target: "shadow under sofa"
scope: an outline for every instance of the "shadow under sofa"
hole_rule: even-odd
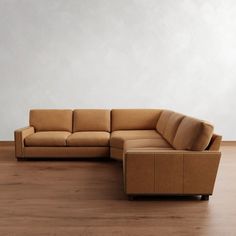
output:
[[[197,195],[208,196],[212,194],[221,154],[219,150],[222,137],[213,133],[214,128],[210,123],[181,114],[173,111],[160,109],[115,109],[111,110],[103,109],[78,109],[72,110],[40,109],[30,110],[29,119],[29,126],[15,131],[15,153],[17,159],[52,158],[112,158],[123,162],[124,180],[125,191],[129,196],[148,194],[166,194]],[[184,163],[184,156],[188,152],[190,156],[194,155],[195,159],[185,157],[185,162],[190,160],[190,166],[194,171],[194,165],[198,169],[204,170],[197,180],[196,176],[185,180],[184,177],[186,170],[186,165],[179,163]],[[208,186],[207,191],[202,192],[201,188],[194,192],[188,192],[184,191],[184,183],[189,180],[191,185],[200,185],[207,177],[211,173],[206,185]],[[161,162],[156,157],[148,164],[157,168],[154,168],[152,180],[146,178],[145,174],[150,172],[145,169],[148,161],[147,152],[150,160],[150,150],[154,152],[154,156],[163,157]],[[179,166],[179,170],[181,177],[175,175],[176,169],[176,165]],[[170,185],[169,189],[162,188],[161,192],[158,186],[165,186]],[[178,183],[174,183],[176,178],[182,179]],[[167,168],[171,165],[175,167],[172,170]],[[177,157],[175,164],[172,157]],[[147,186],[151,186],[152,191],[148,190]],[[169,165],[167,160],[170,160]],[[182,187],[177,188],[177,185]]]

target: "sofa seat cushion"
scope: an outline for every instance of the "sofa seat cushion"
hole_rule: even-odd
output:
[[[66,146],[66,141],[67,137],[71,134],[70,132],[62,131],[45,131],[43,132],[37,132],[26,137],[24,141],[26,146],[48,147],[62,146]]]
[[[127,130],[123,131],[113,131],[111,135],[110,146],[113,147],[118,148],[122,148],[124,147],[124,143],[126,140],[145,139],[163,139],[159,133],[155,130]]]
[[[67,146],[71,146],[90,147],[109,147],[110,134],[109,132],[97,131],[90,131],[84,132],[84,131],[82,132],[76,132],[70,135],[67,139]]]

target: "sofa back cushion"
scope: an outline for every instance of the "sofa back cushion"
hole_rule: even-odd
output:
[[[184,117],[179,126],[176,133],[173,143],[174,148],[180,150],[185,150],[202,151],[206,149],[210,141],[213,134],[213,131],[214,127],[210,124],[204,121],[199,120],[191,117]]]
[[[172,145],[178,128],[181,122],[184,118],[185,116],[179,113],[173,112],[169,117],[168,121],[165,123],[167,123],[165,128],[163,134],[162,134],[165,139]]]
[[[170,117],[174,112],[169,110],[162,110],[160,117],[158,120],[156,125],[156,129],[159,133],[163,135],[167,125],[167,123]]]
[[[74,109],[73,120],[73,132],[84,131],[105,131],[110,132],[110,110],[102,109],[76,109],[75,111]]]
[[[113,109],[112,112],[112,131],[119,130],[146,130],[155,129],[157,121],[160,115],[161,111],[162,110],[156,109]]]
[[[34,127],[36,131],[65,131],[72,132],[72,110],[67,110],[47,109],[35,109],[30,111],[30,126]]]

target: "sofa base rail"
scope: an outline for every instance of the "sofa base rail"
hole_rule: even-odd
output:
[[[24,147],[22,151],[22,155],[17,155],[16,157],[17,159],[24,158],[76,158],[90,158],[109,157],[110,154],[109,147]]]
[[[209,200],[209,196],[213,195],[211,194],[207,194],[203,193],[205,194],[170,194],[172,195],[168,194],[130,194],[128,195],[128,199],[131,201],[135,200],[142,199],[145,197],[151,197],[149,198],[156,197],[154,198],[166,197],[164,198],[168,197],[172,197],[174,198],[181,197],[181,198],[188,197],[200,197],[199,200],[203,201],[207,201]]]
[[[110,161],[114,161],[108,157],[18,157],[16,158],[18,162],[31,161],[56,161],[65,162],[69,161],[73,162],[74,161],[78,162],[81,161],[81,162],[86,161],[98,161],[100,162],[105,161],[103,162]]]
[[[133,149],[126,152],[124,163],[124,177],[125,193],[128,195],[202,195],[202,200],[208,200],[213,191],[221,154],[220,152],[212,151],[197,152],[191,151],[171,151],[141,150]]]

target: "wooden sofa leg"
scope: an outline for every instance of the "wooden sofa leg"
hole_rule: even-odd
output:
[[[135,195],[129,195],[128,197],[129,201],[133,201],[135,197],[133,196]]]
[[[202,195],[201,198],[202,201],[208,201],[209,199],[209,195]]]

